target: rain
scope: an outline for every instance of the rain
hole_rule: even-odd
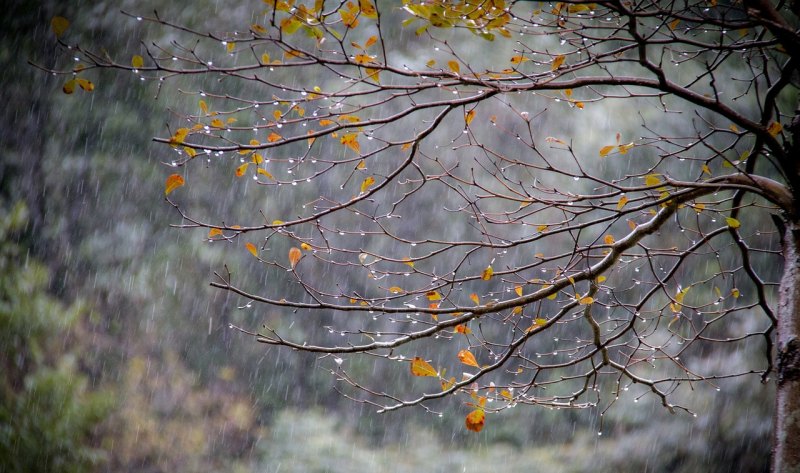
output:
[[[756,133],[781,138],[789,121],[761,120],[762,95],[781,75],[773,46],[741,46],[756,34],[657,15],[640,18],[659,68],[694,95],[679,97],[640,82],[549,87],[591,75],[655,77],[638,63],[621,15],[601,5],[496,1],[480,15],[456,9],[471,2],[444,2],[443,13],[424,2],[377,2],[328,2],[316,13],[313,2],[201,1],[177,5],[131,0],[10,5],[2,20],[3,156],[0,160],[0,355],[4,377],[0,398],[0,471],[293,472],[581,472],[762,472],[770,469],[775,391],[773,318],[781,277],[780,199],[745,179],[719,177],[742,171],[784,183],[779,159]],[[794,84],[774,93],[774,109],[793,114]],[[689,9],[699,19],[725,8],[736,26],[742,13],[735,6]],[[721,41],[720,50],[697,52],[694,41]],[[703,103],[712,96],[730,106],[728,116]],[[755,132],[730,120],[761,123]]]

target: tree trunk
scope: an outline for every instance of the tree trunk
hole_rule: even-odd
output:
[[[777,382],[773,448],[772,471],[776,473],[792,472],[800,473],[800,220],[795,218],[787,224],[783,237],[784,269],[780,286],[779,303],[777,313]]]

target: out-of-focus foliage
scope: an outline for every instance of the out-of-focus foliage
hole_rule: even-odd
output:
[[[3,375],[0,387],[0,470],[10,473],[45,471],[63,473],[86,471],[108,458],[98,446],[93,431],[112,407],[113,398],[110,393],[90,390],[90,379],[77,367],[83,360],[73,341],[75,334],[80,332],[87,315],[85,308],[80,302],[67,306],[48,294],[49,272],[39,261],[26,255],[27,249],[15,243],[28,224],[25,204],[18,203],[9,209],[4,206],[0,212],[0,365]]]

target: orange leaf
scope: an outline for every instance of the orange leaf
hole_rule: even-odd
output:
[[[606,244],[610,245],[615,243],[615,240],[613,236],[609,234],[608,234],[606,235],[605,235],[603,240]]]
[[[476,409],[467,415],[465,421],[465,425],[468,430],[475,432],[480,432],[483,428],[485,424],[485,412],[481,409]]]
[[[767,129],[768,133],[774,137],[778,135],[782,130],[782,126],[781,123],[777,122],[771,122],[768,127]]]
[[[166,179],[165,186],[165,195],[169,195],[171,192],[185,184],[185,180],[181,175],[177,174],[172,174]]]
[[[211,228],[208,234],[208,238],[212,238],[216,236],[221,236],[223,233],[221,229],[217,228]]]
[[[412,374],[416,376],[423,376],[438,377],[438,372],[426,361],[419,357],[416,357],[412,360],[410,369]]]
[[[255,245],[249,242],[248,242],[244,244],[246,248],[253,256],[258,257],[258,251]]]
[[[479,297],[477,294],[473,293],[471,293],[469,297],[476,305],[479,305],[480,303]]]
[[[479,364],[478,364],[474,355],[468,350],[464,349],[464,350],[459,351],[457,355],[459,360],[464,364],[470,366],[477,367],[475,368],[480,368]]]
[[[236,177],[242,177],[245,173],[247,169],[247,168],[250,163],[245,163],[237,167],[235,173]]]
[[[273,143],[282,139],[282,137],[276,133],[275,132],[271,132],[267,139],[270,143]]]
[[[300,249],[292,246],[288,253],[288,258],[292,269],[294,269],[297,264],[302,257],[302,253]]]
[[[612,145],[609,145],[602,147],[599,152],[600,157],[604,157],[606,156],[614,150],[617,147]]]
[[[463,324],[460,324],[455,327],[455,332],[467,335],[471,334],[472,332],[470,328]]]

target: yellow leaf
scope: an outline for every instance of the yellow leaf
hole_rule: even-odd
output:
[[[172,174],[166,179],[165,184],[165,195],[168,195],[176,189],[184,185],[185,181],[181,175],[177,174]]]
[[[288,253],[288,259],[292,268],[293,270],[302,257],[302,253],[300,249],[296,247],[291,247]]]
[[[263,163],[264,159],[259,153],[253,153],[252,157],[252,161],[255,165],[259,165]]]
[[[520,297],[523,295],[523,287],[520,285],[519,285],[514,288],[515,293]]]
[[[230,53],[234,52],[235,47],[235,43],[233,42],[227,42],[226,45],[226,49],[228,53]]]
[[[274,179],[274,178],[269,172],[264,169],[260,168],[258,168],[257,171],[258,174],[263,175],[269,179],[275,180]]]
[[[607,280],[607,277],[602,275],[599,275],[595,280],[597,284],[600,284]]]
[[[366,192],[369,188],[371,186],[375,183],[375,181],[374,177],[370,176],[368,176],[368,177],[364,179],[361,185],[360,189],[361,193],[362,193]]]
[[[368,68],[365,68],[367,78],[368,78],[376,82],[376,83],[380,83],[380,74],[381,70],[377,68],[372,68],[366,67]]]
[[[479,296],[475,293],[471,293],[469,297],[473,301],[475,305],[479,305],[480,303]]]
[[[70,22],[65,18],[61,16],[54,16],[51,20],[51,28],[54,33],[58,37],[62,36],[69,26]]]
[[[216,236],[220,236],[224,234],[223,233],[221,229],[217,228],[211,228],[208,234],[208,238],[212,238]]]
[[[600,157],[604,157],[606,156],[614,150],[617,147],[612,145],[609,145],[602,147],[599,152]]]
[[[527,329],[526,328],[526,332],[531,332],[538,329],[543,326],[547,324],[547,320],[543,318],[537,318],[533,320],[533,324]]]
[[[255,245],[249,242],[248,242],[244,244],[246,248],[253,256],[258,257],[258,251]]]
[[[560,67],[564,62],[565,60],[565,56],[563,55],[559,55],[554,58],[554,59],[551,65],[551,70],[554,71]]]
[[[635,144],[631,142],[631,143],[620,145],[619,144],[618,149],[619,153],[623,155],[627,153],[629,149],[633,148]]]
[[[593,303],[594,301],[594,299],[592,297],[588,296],[583,296],[585,297],[581,297],[578,302],[579,302],[580,305],[588,305]]]
[[[242,177],[245,173],[250,163],[244,163],[236,168],[235,173],[236,177]]]
[[[270,55],[267,53],[263,53],[261,56],[261,63],[264,64],[269,64],[270,62]]]
[[[625,196],[621,196],[617,204],[617,210],[621,210],[627,203],[629,199]]]
[[[548,226],[544,224],[542,224],[537,226],[537,232],[544,232],[548,230]]]
[[[361,14],[367,18],[374,19],[378,18],[376,8],[370,0],[359,0],[359,7],[361,11]]]
[[[175,134],[171,136],[170,141],[170,146],[175,147],[179,144],[183,143],[188,134],[190,130],[187,128],[178,128]]]
[[[275,226],[279,226],[284,224],[284,221],[277,219],[276,219],[272,221],[272,225]]]
[[[395,294],[401,294],[406,292],[405,290],[400,287],[396,286],[393,286],[388,289],[390,293]]]
[[[204,100],[200,99],[198,103],[199,107],[204,114],[208,114],[208,108],[207,104]]]
[[[660,175],[658,174],[650,174],[646,176],[645,177],[645,185],[648,186],[655,186],[661,184]]]
[[[377,41],[377,37],[373,35],[374,36],[369,37],[365,43],[364,47],[365,49],[370,47],[376,43]]]
[[[608,234],[606,235],[605,235],[603,240],[606,244],[611,245],[615,243],[615,239],[612,235]]]
[[[477,367],[475,368],[480,368],[479,364],[478,364],[474,355],[469,351],[465,349],[459,351],[457,355],[459,360],[464,364],[470,366]]]
[[[731,291],[731,294],[734,299],[735,297],[735,299],[740,297],[740,293],[739,289],[735,288],[734,287]]]
[[[307,243],[303,242],[302,244],[301,242],[300,248],[303,250],[308,251],[312,250],[312,246]]]
[[[77,78],[76,80],[78,85],[85,91],[89,92],[93,91],[95,87],[93,83],[91,81],[81,78]]]
[[[523,312],[523,308],[521,306],[517,306],[512,310],[512,314],[514,315],[518,315],[522,313]]]
[[[675,19],[668,24],[669,29],[674,31],[680,22],[682,20],[678,19]]]
[[[522,63],[523,62],[531,60],[527,58],[522,55],[516,55],[511,57],[510,62],[513,64],[518,65]]]
[[[472,121],[473,120],[476,113],[474,107],[472,110],[468,111],[465,115],[465,121],[467,126],[469,126]]]
[[[432,59],[430,59],[430,60],[426,62],[426,66],[430,68],[434,66],[436,63],[436,61]]]
[[[266,34],[267,32],[266,28],[264,26],[257,24],[252,24],[250,29],[257,33],[262,34]]]
[[[360,145],[357,138],[357,133],[347,134],[343,135],[340,139],[340,143],[358,153],[360,152]]]
[[[138,55],[134,55],[131,60],[131,66],[137,69],[142,68],[144,64],[144,60],[142,56]]]
[[[708,175],[712,175],[712,173],[709,167],[710,166],[703,164],[701,170],[702,168],[702,172],[708,174]]]
[[[726,217],[726,222],[730,228],[736,229],[740,227],[741,226],[740,222],[736,219],[731,217]]]
[[[509,390],[504,389],[500,391],[500,395],[507,400],[510,401],[512,400],[512,395]]]
[[[771,122],[768,127],[767,129],[768,133],[774,137],[778,135],[782,130],[782,125],[778,122]]]
[[[403,259],[404,263],[412,268],[414,268],[414,262],[409,259],[411,258],[406,257],[404,258]]]
[[[62,88],[63,93],[67,94],[71,94],[74,93],[76,83],[76,79],[71,79],[64,84]]]
[[[584,109],[584,103],[580,101],[576,101],[575,103],[574,101],[575,106],[580,109]]]
[[[438,377],[438,372],[426,361],[419,357],[415,357],[412,361],[410,367],[412,375],[421,376]]]
[[[455,73],[458,74],[460,73],[460,66],[458,62],[454,60],[451,60],[447,62],[449,69]]]
[[[224,128],[224,124],[221,119],[216,118],[212,120],[210,125],[213,127],[218,128]]]
[[[475,432],[480,432],[483,428],[485,424],[485,414],[483,409],[477,409],[467,414],[465,421],[465,425],[468,430]]]
[[[430,291],[426,293],[426,296],[429,301],[437,301],[441,300],[441,294],[437,291]]]
[[[491,279],[494,273],[493,269],[491,265],[490,265],[485,269],[484,269],[481,275],[481,279],[487,281]]]
[[[356,167],[357,170],[364,170],[366,169],[366,165],[364,159],[360,160]]]
[[[451,377],[450,379],[444,380],[441,381],[442,391],[446,391],[455,385],[456,381],[455,377]]]

